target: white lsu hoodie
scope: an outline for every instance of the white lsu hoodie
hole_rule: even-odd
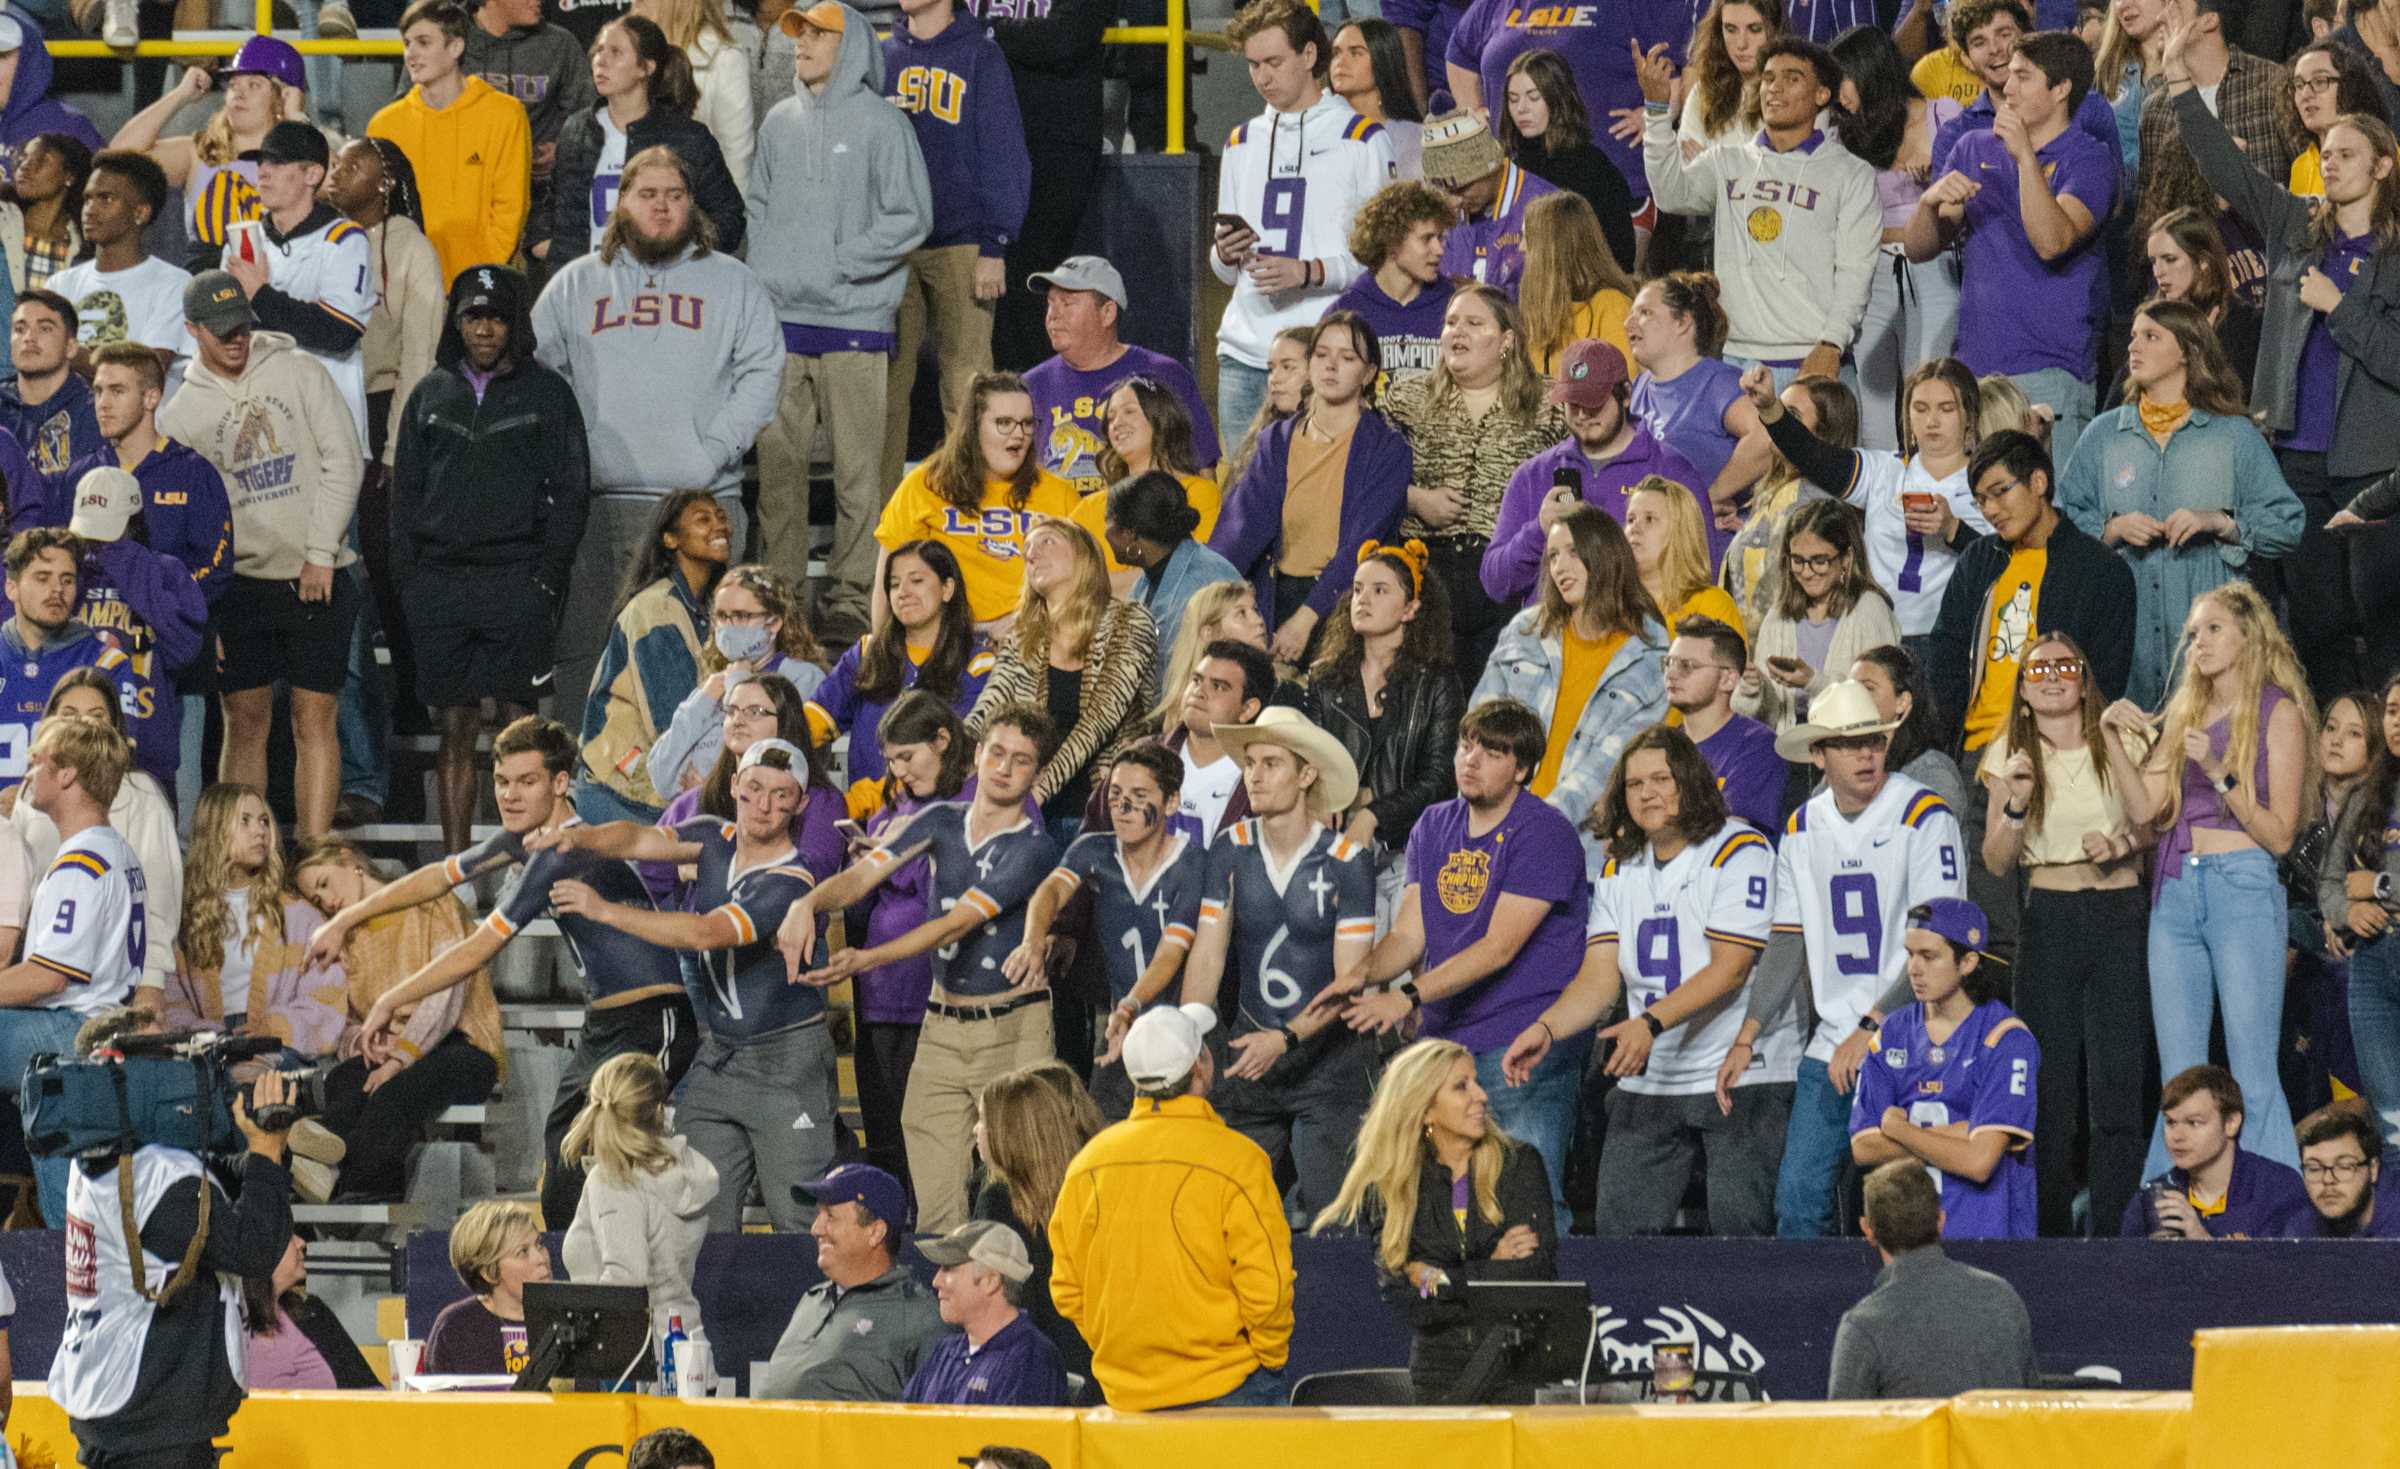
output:
[[[596,1166],[591,1168],[574,1218],[563,1241],[562,1252],[569,1277],[579,1283],[647,1286],[657,1338],[664,1341],[671,1316],[680,1315],[688,1333],[702,1325],[692,1282],[698,1254],[707,1231],[706,1209],[719,1191],[719,1172],[706,1157],[692,1150],[683,1135],[666,1138],[673,1160],[662,1170],[624,1179]]]
[[[158,412],[158,431],[187,445],[218,469],[231,504],[236,574],[264,580],[295,581],[304,565],[345,567],[357,558],[346,539],[362,481],[363,449],[349,404],[325,367],[284,333],[255,330],[245,371],[238,380],[219,376],[196,354],[190,361],[184,381]]]
[[[1773,362],[1800,360],[1822,340],[1847,349],[1858,333],[1875,270],[1881,261],[1881,216],[1874,171],[1827,130],[1815,146],[1780,154],[1751,136],[1710,146],[1686,164],[1674,120],[1663,106],[1645,108],[1644,163],[1653,197],[1662,211],[1715,218],[1715,267],[1732,330],[1724,354]]]
[[[1274,336],[1287,327],[1313,325],[1363,269],[1348,250],[1348,233],[1359,207],[1395,177],[1393,141],[1382,124],[1366,120],[1330,90],[1301,113],[1264,112],[1233,130],[1221,160],[1217,212],[1238,215],[1260,234],[1260,249],[1269,254],[1325,262],[1322,284],[1271,294],[1258,288],[1245,273],[1222,262],[1211,243],[1207,251],[1211,269],[1234,289],[1217,334],[1219,354],[1263,371]]]

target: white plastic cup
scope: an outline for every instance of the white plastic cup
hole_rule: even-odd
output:
[[[234,221],[228,228],[228,244],[234,254],[247,261],[264,264],[265,258],[264,223],[258,219]]]
[[[713,1353],[706,1339],[689,1338],[678,1347],[676,1365],[676,1393],[683,1401],[701,1401],[708,1398],[713,1377]]]
[[[409,1379],[417,1375],[421,1367],[425,1344],[422,1339],[392,1339],[387,1342],[390,1385],[393,1390],[402,1390]]]

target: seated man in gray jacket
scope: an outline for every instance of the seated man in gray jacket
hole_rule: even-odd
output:
[[[1835,1336],[1827,1397],[1834,1400],[1945,1397],[1980,1389],[2021,1389],[2036,1386],[2038,1373],[2028,1312],[2019,1294],[2003,1278],[1949,1259],[1939,1244],[1944,1219],[1939,1194],[1925,1166],[1912,1157],[1876,1167],[1865,1182],[1863,1231],[1884,1262],[1873,1292],[1843,1315]]]
[[[883,1170],[854,1162],[793,1189],[818,1205],[811,1227],[825,1279],[803,1295],[759,1382],[753,1384],[752,1398],[898,1402],[924,1356],[946,1331],[934,1292],[894,1261],[907,1224],[907,1199],[899,1182]]]

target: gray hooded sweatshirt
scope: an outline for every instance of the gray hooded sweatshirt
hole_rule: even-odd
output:
[[[721,1187],[718,1169],[678,1134],[666,1139],[671,1159],[661,1170],[625,1177],[597,1167],[590,1168],[578,1208],[561,1249],[571,1278],[577,1282],[647,1287],[656,1335],[664,1340],[671,1316],[681,1315],[687,1333],[703,1326],[693,1286],[696,1261],[707,1232],[707,1208]]]
[[[696,245],[675,259],[651,267],[623,249],[612,264],[596,251],[569,262],[544,288],[533,311],[537,360],[568,378],[588,428],[593,494],[664,496],[682,488],[709,489],[721,496],[739,493],[742,458],[776,411],[785,361],[773,304],[757,276],[742,261],[721,252],[698,253]]]
[[[844,27],[837,58],[822,93],[803,87],[769,111],[760,130],[746,194],[750,260],[772,294],[782,323],[820,331],[785,334],[795,351],[839,350],[832,337],[847,333],[892,333],[906,280],[908,255],[930,234],[933,213],[927,172],[910,121],[884,97],[882,49],[866,19],[843,5]]]

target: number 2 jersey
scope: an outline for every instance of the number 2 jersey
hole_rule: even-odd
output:
[[[1336,943],[1343,939],[1374,940],[1375,884],[1371,853],[1327,827],[1313,827],[1308,842],[1287,863],[1278,865],[1266,847],[1261,819],[1252,817],[1225,831],[1208,850],[1201,920],[1233,923],[1229,959],[1238,975],[1239,1033],[1287,1025],[1334,976]]]
[[[962,801],[928,805],[899,834],[861,859],[880,867],[890,865],[925,842],[932,869],[935,910],[945,914],[964,903],[985,920],[955,943],[937,949],[935,975],[938,986],[950,996],[983,1000],[1013,988],[1002,969],[1003,960],[1022,942],[1025,903],[1057,864],[1058,850],[1041,823],[1019,811],[1011,813],[1012,823],[975,841],[966,829],[972,804]]]
[[[1188,951],[1195,937],[1206,872],[1207,850],[1188,834],[1170,835],[1167,853],[1145,883],[1137,888],[1123,861],[1118,839],[1113,832],[1093,832],[1080,835],[1068,848],[1052,875],[1066,879],[1073,887],[1092,886],[1095,900],[1093,931],[1106,971],[1112,1002],[1124,1002],[1150,963],[1171,945]]]
[[[790,908],[813,889],[814,883],[791,846],[771,859],[745,867],[737,865],[737,832],[733,823],[706,816],[685,822],[674,828],[678,839],[699,845],[694,910],[708,916],[724,915],[734,923],[738,939],[732,946],[693,953],[684,969],[694,1008],[710,1036],[734,1047],[744,1046],[816,1022],[824,1013],[824,990],[790,982],[786,963],[776,944],[776,935]]]
[[[1718,943],[1762,951],[1770,934],[1774,850],[1758,830],[1733,819],[1705,841],[1687,843],[1675,857],[1661,865],[1648,845],[1628,859],[1604,858],[1594,885],[1587,944],[1614,943],[1631,1015],[1638,1016],[1708,966]],[[1716,1074],[1738,1034],[1746,1012],[1745,993],[1739,989],[1655,1039],[1644,1072],[1618,1083],[1630,1093],[1661,1096],[1703,1095],[1713,1092]],[[1799,1055],[1798,1026],[1787,1017],[1763,1030],[1753,1050],[1753,1063],[1736,1085],[1794,1081]]]
[[[1828,1061],[1887,987],[1905,977],[1906,957],[1902,942],[1908,909],[1938,896],[1965,896],[1960,826],[1955,815],[1938,795],[1914,781],[1893,773],[1875,799],[1854,818],[1844,819],[1829,788],[1809,799],[1788,818],[1773,883],[1773,932],[1803,937],[1817,1023],[1804,1051],[1809,1060]]]
[[[1979,1005],[1938,1045],[1927,1035],[1924,1004],[1914,1002],[1887,1017],[1861,1070],[1850,1122],[1852,1136],[1879,1129],[1886,1109],[1900,1106],[1914,1123],[1929,1130],[1964,1122],[1970,1139],[1989,1130],[2008,1134],[2008,1145],[1990,1177],[1981,1184],[1931,1168],[1947,1218],[1942,1232],[1949,1238],[2032,1238],[2038,1232],[2033,1144],[2040,1051],[2027,1025],[2006,1006],[1993,999]]]
[[[631,863],[586,852],[551,849],[528,854],[523,836],[503,830],[446,861],[445,874],[454,885],[510,864],[524,866],[512,887],[506,889],[482,925],[506,941],[535,919],[552,916],[586,982],[587,1005],[598,1008],[641,994],[686,989],[680,955],[580,915],[555,913],[549,902],[552,886],[569,878],[586,884],[607,901],[653,910],[657,906]],[[582,825],[578,817],[565,825]]]

